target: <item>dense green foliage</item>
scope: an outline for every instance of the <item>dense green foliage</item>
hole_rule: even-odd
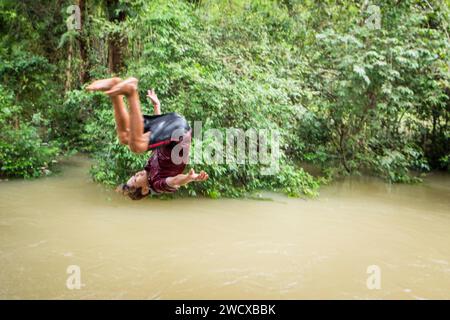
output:
[[[113,112],[109,99],[101,94],[87,94],[83,89],[85,81],[118,73],[121,77],[132,76],[139,78],[141,101],[145,113],[151,113],[150,103],[145,99],[146,88],[155,88],[161,100],[163,112],[177,111],[191,121],[202,121],[203,131],[211,128],[272,129],[280,132],[281,157],[279,174],[266,176],[261,174],[262,164],[191,164],[210,173],[210,180],[185,189],[189,195],[204,194],[211,197],[238,196],[261,189],[278,190],[294,196],[315,194],[321,179],[313,177],[301,168],[301,164],[307,162],[319,167],[327,178],[347,174],[370,173],[392,182],[408,182],[417,180],[415,172],[449,168],[450,138],[449,33],[450,9],[447,1],[370,1],[380,9],[380,27],[375,29],[368,19],[373,19],[373,11],[365,4],[355,1],[167,1],[82,1],[83,29],[67,31],[65,23],[69,1],[4,1],[0,2],[0,21],[2,29],[0,56],[1,146],[0,165],[4,176],[37,176],[59,152],[77,150],[90,153],[96,161],[91,171],[94,180],[111,185],[121,182],[136,170],[141,169],[148,155],[135,155],[119,144],[115,135]],[[112,56],[122,58],[119,64]],[[203,149],[211,142],[205,139]]]
[[[42,121],[39,113],[35,113],[30,122],[24,122],[20,120],[24,111],[22,107],[15,105],[13,95],[0,85],[0,102],[1,106],[0,113],[0,160],[2,176],[23,177],[36,177],[49,172],[48,167],[51,162],[57,154],[58,148],[43,142],[39,133],[39,126]]]

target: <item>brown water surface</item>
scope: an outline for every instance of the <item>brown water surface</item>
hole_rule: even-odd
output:
[[[132,202],[92,182],[88,175],[89,161],[80,156],[66,161],[61,175],[30,181],[0,181],[0,298],[53,299],[137,298],[141,299],[219,299],[298,299],[302,298],[351,299],[393,299],[450,298],[450,175],[432,173],[422,185],[389,185],[373,178],[352,178],[324,187],[318,199],[302,200],[271,194],[272,201],[242,200],[213,200],[198,198],[170,200],[152,199]],[[79,265],[82,288],[69,290],[66,284],[69,265]],[[376,265],[381,272],[381,289],[369,290],[366,284],[368,278],[367,267]]]

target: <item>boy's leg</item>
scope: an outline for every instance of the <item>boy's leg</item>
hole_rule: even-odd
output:
[[[122,95],[115,96],[111,96],[111,100],[113,105],[114,110],[114,114],[116,125],[116,129],[119,140],[122,144],[128,144],[129,136],[130,121],[129,116],[124,104]],[[103,79],[95,81],[85,88],[89,91],[107,91],[123,80],[115,76],[115,78]]]
[[[129,116],[129,124],[128,145],[133,152],[139,153],[147,151],[149,142],[150,132],[144,133],[143,117],[141,111],[139,97],[137,89],[137,79],[133,78],[129,78],[117,84],[110,90],[106,92],[111,98],[123,95],[127,96],[130,111]]]
[[[114,114],[116,125],[116,130],[120,143],[124,144],[128,144],[129,142],[130,121],[130,117],[128,113],[124,104],[123,98],[122,94],[117,96],[111,96],[111,100],[113,105],[114,110]]]

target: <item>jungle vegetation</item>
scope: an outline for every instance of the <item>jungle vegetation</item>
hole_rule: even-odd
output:
[[[167,0],[0,0],[0,165],[2,177],[36,177],[50,173],[56,158],[75,152],[85,152],[95,160],[91,173],[93,180],[109,185],[116,185],[144,165],[148,155],[135,155],[119,143],[115,135],[113,112],[109,99],[101,94],[88,93],[83,89],[91,80],[116,75],[122,77],[134,76],[140,79],[140,95],[144,112],[151,113],[152,108],[146,98],[147,88],[155,88],[161,100],[163,112],[179,112],[191,121],[202,121],[203,129],[249,128],[277,130],[280,134],[280,171],[274,175],[261,175],[261,164],[241,164],[211,163],[194,165],[208,172],[210,179],[185,190],[183,194],[237,197],[262,189],[280,191],[292,196],[316,194],[320,184],[344,175],[370,174],[380,177],[391,183],[419,181],[420,175],[433,170],[449,170],[450,62],[450,6],[447,0],[326,0],[322,1],[304,0]],[[302,168],[307,163],[320,169],[321,174],[313,176]],[[205,139],[201,147],[215,142]],[[77,28],[69,28],[77,22]]]

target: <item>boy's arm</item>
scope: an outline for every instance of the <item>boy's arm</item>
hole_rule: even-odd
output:
[[[186,174],[180,174],[176,176],[172,177],[167,177],[166,182],[169,187],[177,189],[182,186],[194,181],[206,181],[209,177],[207,173],[202,170],[199,174],[195,173],[194,169],[192,169]]]
[[[147,96],[151,101],[154,108],[154,114],[156,115],[160,115],[161,113],[160,107],[160,103],[158,98],[156,94],[153,89],[151,89],[147,91]]]

